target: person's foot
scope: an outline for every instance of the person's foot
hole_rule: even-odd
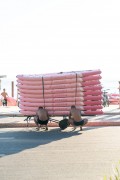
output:
[[[74,126],[73,131],[75,131],[76,127],[75,128]]]
[[[80,130],[82,131],[82,126],[80,126]]]
[[[37,127],[36,130],[39,131],[39,127]]]
[[[45,131],[49,130],[48,129],[48,127],[46,127]]]

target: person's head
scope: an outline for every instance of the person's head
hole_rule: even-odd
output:
[[[72,104],[71,109],[76,109],[76,107],[77,106],[73,105]]]
[[[41,107],[40,105],[38,109],[43,109],[42,105]]]
[[[3,90],[5,93],[5,88]]]

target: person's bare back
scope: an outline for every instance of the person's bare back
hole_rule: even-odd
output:
[[[41,106],[37,108],[39,109],[36,111],[36,116],[34,116],[34,121],[37,126],[37,130],[39,130],[42,125],[45,125],[46,127],[45,131],[46,130],[48,130],[47,123],[48,125],[49,118],[48,111],[42,107]]]
[[[39,118],[40,120],[44,121],[48,120],[49,116],[48,118],[48,113],[46,109],[40,108],[39,108],[36,113],[36,114]]]
[[[4,88],[3,91],[1,94],[4,99],[7,99],[8,94],[4,91],[6,90]]]
[[[88,121],[88,119],[84,118],[86,119],[82,119],[81,116],[81,111],[78,109],[77,109],[75,105],[72,105],[71,108],[69,116],[69,123],[75,128],[73,130],[77,129],[76,128],[76,126],[80,126],[80,130],[82,130],[82,126],[86,124]]]
[[[72,108],[70,112],[71,118],[72,119],[77,122],[79,122],[81,119],[81,114],[80,110],[76,109],[77,108]]]

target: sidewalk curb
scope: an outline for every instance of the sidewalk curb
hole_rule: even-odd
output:
[[[35,123],[27,123],[29,124],[25,123],[0,123],[0,128],[15,128],[19,127],[17,128],[22,127],[36,127]],[[120,126],[120,121],[118,122],[112,122],[114,121],[110,122],[105,121],[103,122],[89,122],[83,127],[98,126]],[[56,123],[52,123],[52,122],[48,124],[48,127],[58,127],[60,126]]]

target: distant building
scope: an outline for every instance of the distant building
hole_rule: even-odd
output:
[[[8,76],[4,75],[0,75],[0,91],[1,89],[1,78],[6,78]]]

